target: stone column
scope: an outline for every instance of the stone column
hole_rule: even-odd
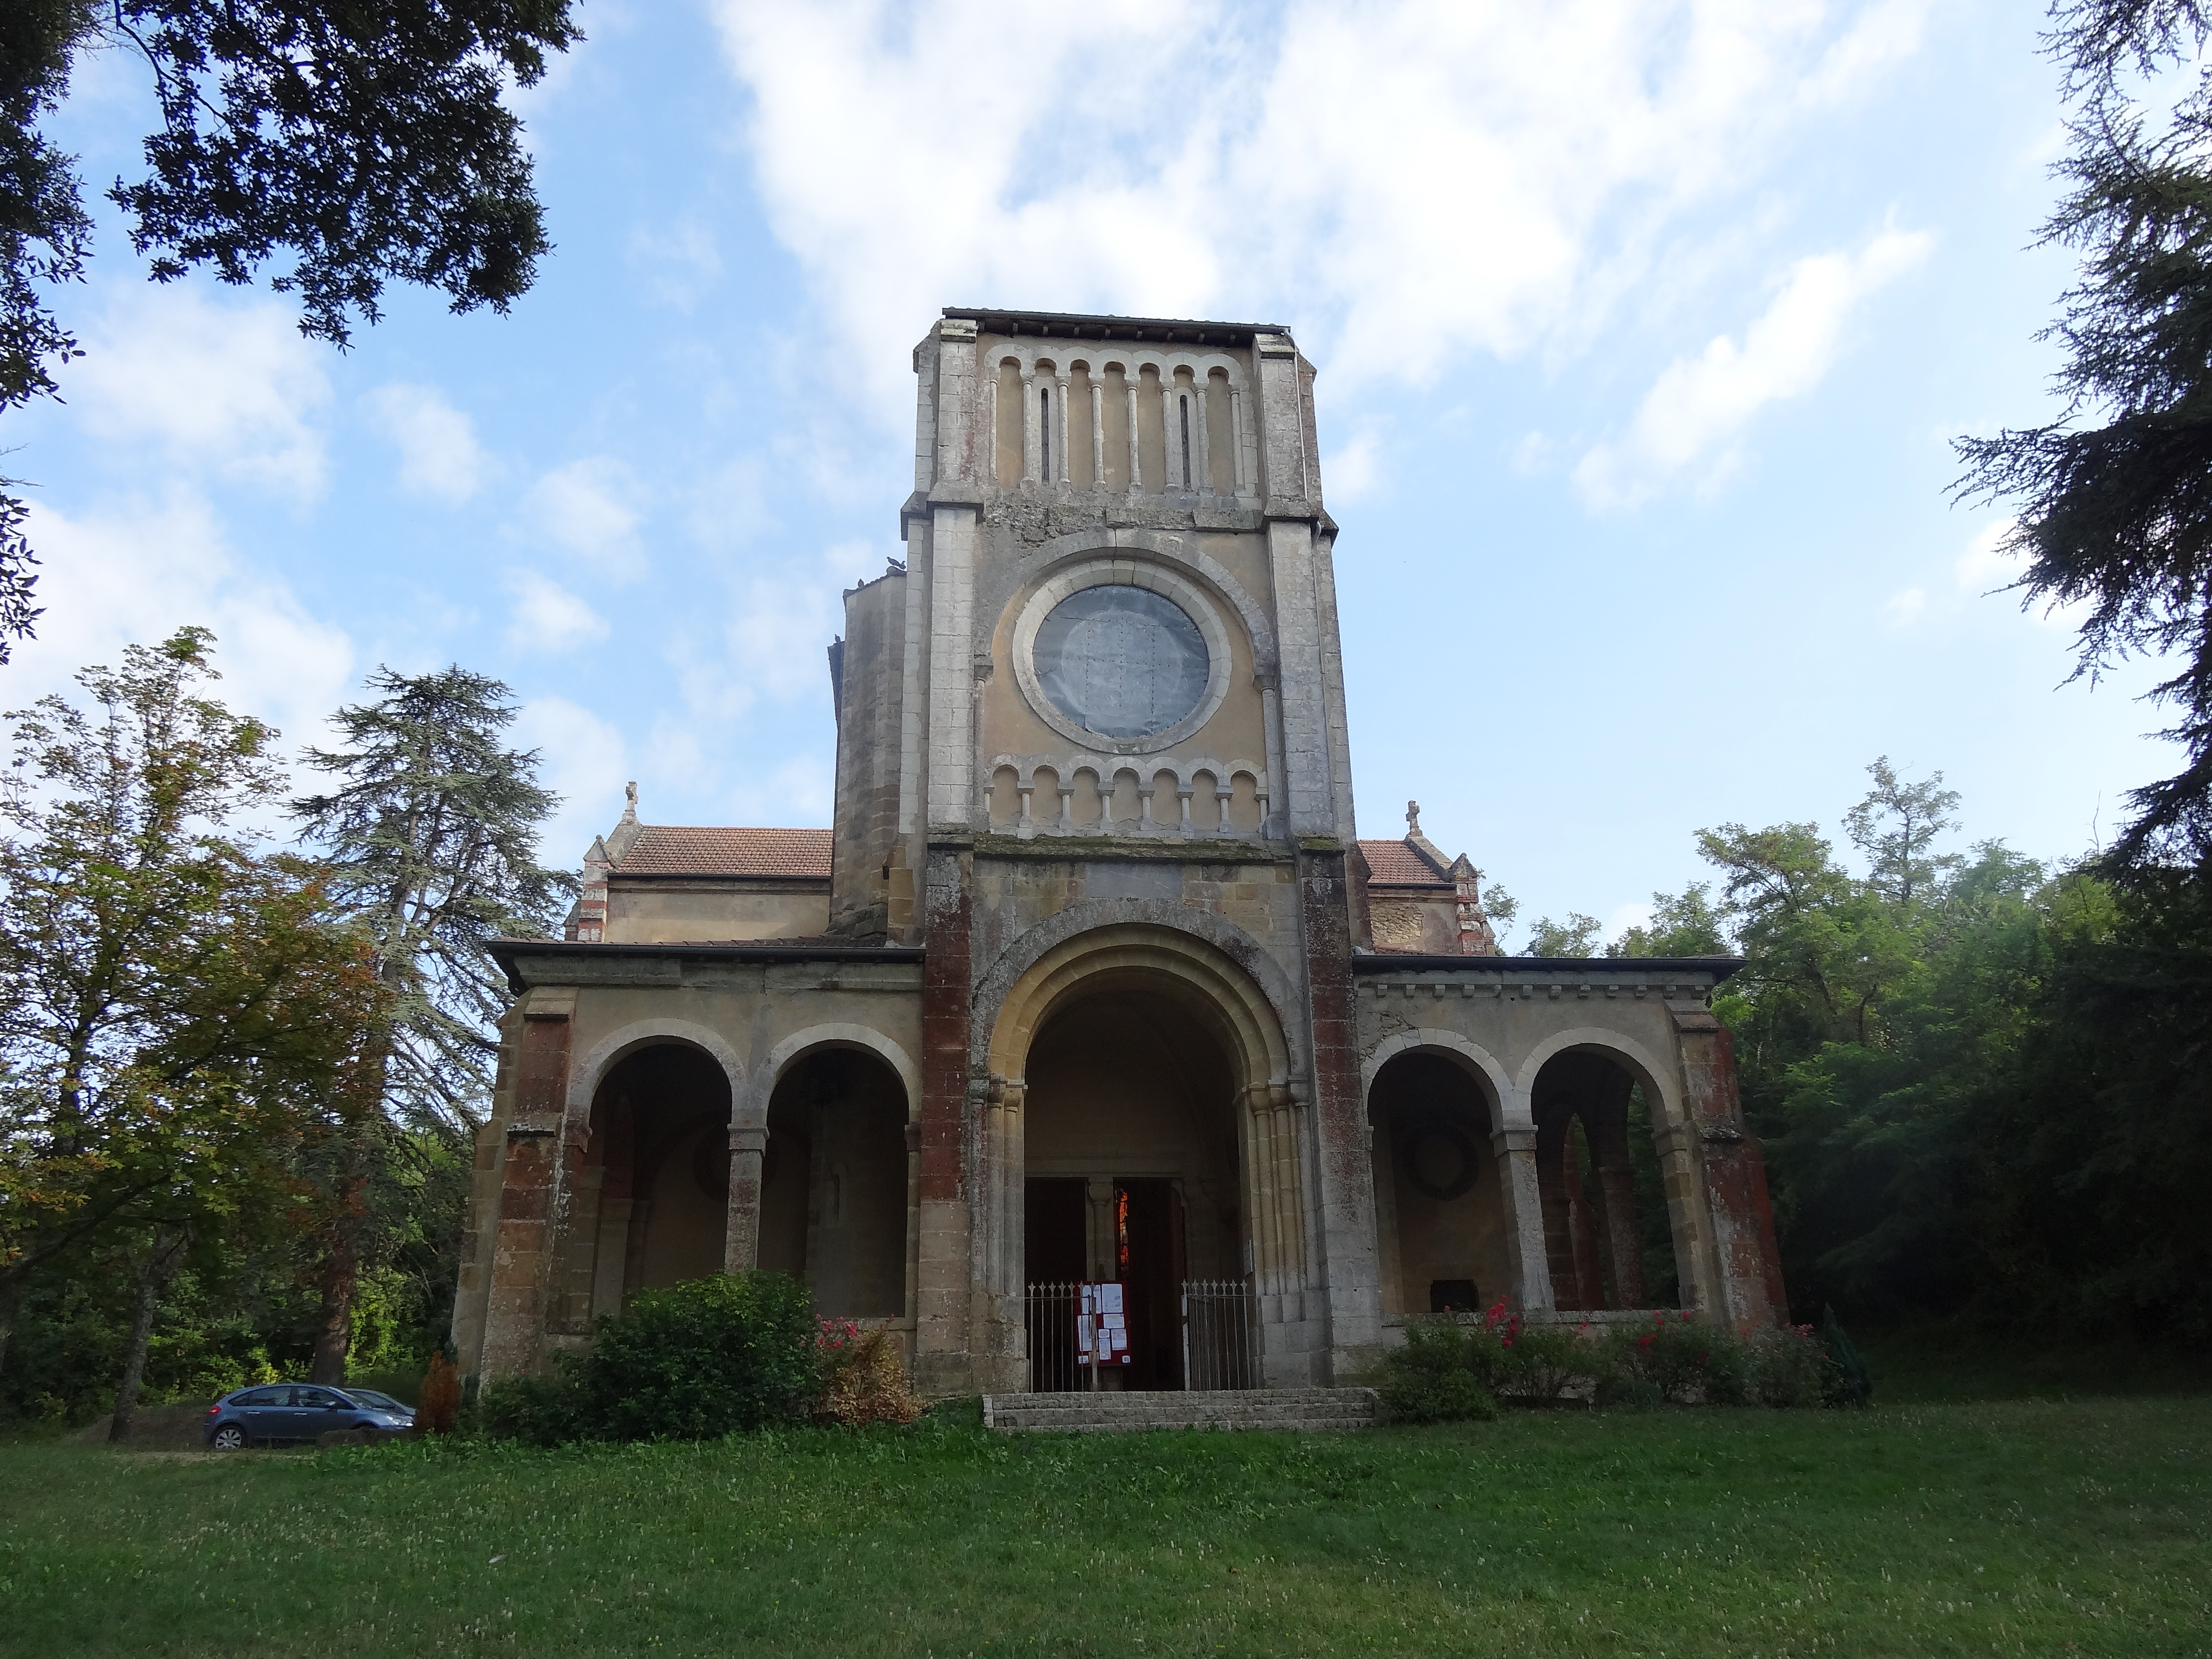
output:
[[[1506,1241],[1516,1297],[1524,1311],[1549,1310],[1554,1304],[1536,1156],[1536,1132],[1532,1125],[1516,1123],[1494,1131],[1492,1138],[1499,1163],[1506,1225]]]
[[[1085,372],[1090,396],[1092,459],[1093,470],[1091,485],[1093,490],[1103,491],[1107,488],[1103,423],[1103,391],[1101,370],[1093,368]]]
[[[1024,483],[1033,483],[1039,479],[1041,435],[1036,398],[1032,394],[1035,389],[1036,374],[1034,368],[1021,370],[1024,442]]]
[[[1133,497],[1142,492],[1142,484],[1138,411],[1138,400],[1140,375],[1138,371],[1124,367],[1128,461],[1127,493]]]
[[[1208,386],[1211,380],[1200,380],[1194,377],[1191,395],[1192,413],[1193,463],[1195,471],[1193,486],[1202,493],[1212,493],[1209,458]]]
[[[1237,494],[1244,494],[1249,482],[1245,454],[1247,438],[1243,397],[1241,390],[1232,382],[1229,388],[1232,434],[1232,483]]]
[[[1163,490],[1171,490],[1188,486],[1182,476],[1180,428],[1176,416],[1176,385],[1170,370],[1164,368],[1161,378],[1161,393],[1164,446],[1164,469]]]
[[[1266,746],[1265,764],[1269,773],[1267,793],[1279,799],[1285,764],[1278,674],[1271,664],[1255,674],[1255,684],[1261,691],[1264,740]],[[1276,810],[1265,811],[1261,827],[1261,836],[1271,839],[1283,837],[1287,830],[1279,820]]]
[[[764,1124],[733,1121],[728,1134],[730,1171],[725,1243],[725,1273],[735,1273],[757,1267],[763,1170],[768,1132]]]
[[[1068,372],[1062,370],[1056,374],[1055,382],[1057,393],[1052,420],[1053,427],[1057,434],[1057,453],[1059,459],[1058,482],[1064,486],[1073,488],[1072,461],[1069,448],[1067,398],[1071,380]]]

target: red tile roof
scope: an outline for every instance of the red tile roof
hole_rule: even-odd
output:
[[[1453,886],[1449,879],[1437,871],[1423,855],[1405,841],[1360,841],[1358,844],[1369,866],[1371,880],[1377,884],[1395,885]]]
[[[684,875],[830,879],[831,874],[832,831],[827,829],[645,826],[613,869],[618,876]]]

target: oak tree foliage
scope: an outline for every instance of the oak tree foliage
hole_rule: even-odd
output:
[[[9,716],[14,763],[0,805],[9,831],[0,842],[0,1346],[27,1279],[49,1264],[119,1252],[156,1278],[175,1272],[194,1236],[240,1232],[290,1210],[301,1197],[293,1151],[360,1096],[357,1077],[381,1020],[380,994],[366,939],[343,921],[313,862],[263,847],[235,821],[274,802],[282,778],[272,760],[273,729],[202,694],[211,636],[188,627],[157,647],[131,647],[119,667],[83,670],[82,704],[55,695]]]
[[[387,283],[416,283],[446,294],[456,313],[486,306],[502,313],[530,285],[548,243],[520,122],[503,100],[507,89],[541,80],[549,58],[580,39],[566,0],[11,0],[0,9],[0,414],[58,388],[54,372],[81,350],[52,307],[54,289],[81,279],[93,235],[76,161],[46,137],[41,124],[63,102],[77,55],[90,49],[124,51],[143,63],[158,100],[161,125],[144,139],[145,173],[107,189],[154,279],[167,282],[200,267],[234,284],[260,281],[299,298],[303,333],[344,347],[356,324],[376,322]],[[20,500],[0,492],[0,654],[36,620]]]

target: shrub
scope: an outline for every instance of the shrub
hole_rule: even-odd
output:
[[[1680,1403],[1720,1405],[1740,1404],[1753,1397],[1755,1365],[1753,1352],[1727,1328],[1694,1322],[1687,1313],[1662,1313],[1644,1328],[1615,1328],[1605,1341],[1607,1376],[1599,1391],[1601,1403]]]
[[[513,1377],[487,1383],[479,1389],[471,1415],[472,1430],[495,1440],[514,1440],[546,1448],[591,1437],[589,1423],[573,1367],[564,1365],[555,1376]]]
[[[862,1333],[851,1321],[823,1320],[816,1344],[822,1382],[811,1412],[816,1421],[852,1428],[878,1422],[909,1425],[922,1414],[923,1402],[911,1390],[898,1351],[887,1331],[878,1328]]]
[[[1522,1324],[1507,1343],[1500,1382],[1500,1392],[1540,1403],[1557,1402],[1577,1382],[1595,1382],[1604,1367],[1602,1351],[1575,1328],[1556,1324]]]
[[[756,1272],[714,1275],[637,1294],[622,1316],[599,1320],[592,1350],[578,1369],[585,1417],[596,1437],[618,1440],[708,1438],[803,1415],[817,1392],[819,1379],[815,1344],[817,1330],[805,1285],[784,1274]]]
[[[1750,1394],[1762,1404],[1778,1407],[1798,1407],[1821,1405],[1827,1398],[1831,1367],[1817,1333],[1811,1325],[1787,1326],[1759,1333],[1748,1346]]]
[[[804,1285],[782,1274],[749,1273],[713,1276],[639,1293],[622,1316],[600,1318],[591,1352],[578,1360],[563,1356],[553,1376],[507,1379],[484,1386],[471,1413],[475,1427],[488,1436],[549,1446],[581,1439],[702,1439],[805,1417],[822,1383],[816,1346],[817,1328]]]
[[[1418,1423],[1490,1419],[1495,1415],[1496,1405],[1482,1373],[1489,1366],[1494,1338],[1486,1343],[1487,1328],[1470,1327],[1448,1317],[1410,1321],[1406,1327],[1406,1344],[1385,1354],[1381,1396],[1394,1420]]]
[[[461,1394],[460,1380],[457,1370],[441,1352],[433,1355],[421,1385],[414,1419],[418,1431],[425,1434],[448,1436],[456,1431]]]

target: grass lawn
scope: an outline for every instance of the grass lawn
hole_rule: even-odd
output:
[[[0,1446],[0,1653],[376,1654],[665,1651],[751,1655],[1152,1654],[2183,1654],[2212,1650],[2212,1398],[1884,1405],[1867,1413],[1514,1413],[1492,1424],[1334,1436],[1184,1434],[1000,1438],[953,1423],[860,1435],[813,1431],[709,1444],[539,1451],[434,1444],[318,1452],[150,1455],[59,1443]]]

